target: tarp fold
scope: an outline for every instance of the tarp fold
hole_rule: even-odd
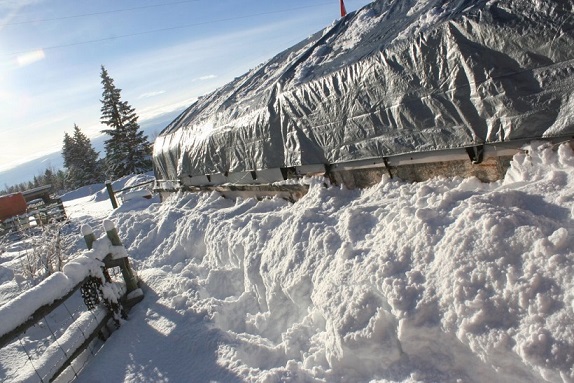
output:
[[[380,0],[352,13],[244,75],[194,103],[162,132],[154,144],[154,163],[158,179],[176,179],[187,176],[246,171],[314,164],[330,164],[417,152],[427,152],[524,139],[574,135],[573,100],[574,47],[572,1],[514,1]]]

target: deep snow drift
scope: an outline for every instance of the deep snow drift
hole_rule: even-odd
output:
[[[574,381],[574,293],[573,270],[574,158],[570,146],[564,144],[555,151],[549,149],[517,155],[504,182],[487,185],[472,179],[437,179],[415,185],[387,179],[369,190],[351,191],[324,187],[322,179],[312,180],[310,193],[295,205],[281,200],[227,200],[215,195],[182,195],[140,211],[118,211],[112,215],[132,256],[138,260],[139,274],[146,286],[146,299],[137,307],[121,330],[114,335],[84,373],[94,379],[98,370],[107,370],[106,381],[212,381],[340,381],[507,382]]]
[[[504,181],[485,185],[474,179],[437,179],[413,184],[387,179],[365,191],[325,187],[322,179],[310,179],[310,192],[295,205],[279,199],[230,201],[215,194],[180,194],[160,204],[134,199],[110,214],[141,278],[145,297],[78,377],[81,382],[486,382],[574,382],[574,240],[574,153],[568,144],[556,148],[534,146],[516,156]],[[77,215],[74,208],[89,212],[87,200],[68,201],[68,209],[78,222],[93,221],[92,215]],[[93,212],[109,210],[109,202],[92,200]],[[11,361],[5,358],[0,374]]]

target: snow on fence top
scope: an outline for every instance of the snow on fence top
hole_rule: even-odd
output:
[[[81,256],[64,266],[64,272],[56,272],[36,286],[0,307],[0,317],[3,319],[0,322],[0,337],[5,335],[12,331],[25,322],[41,307],[49,305],[65,296],[72,291],[100,264],[95,258],[88,256]]]
[[[109,237],[105,236],[93,243],[94,247],[76,258],[65,265],[62,272],[56,272],[36,286],[10,301],[0,307],[0,338],[13,331],[30,318],[37,311],[43,307],[50,305],[73,291],[89,276],[100,276],[104,258],[110,253],[112,259],[121,259],[127,257],[127,252],[123,246],[114,245]],[[105,221],[104,226],[107,232],[115,230],[114,224],[110,221]],[[86,227],[82,227],[83,234],[92,232]]]

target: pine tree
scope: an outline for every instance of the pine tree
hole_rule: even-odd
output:
[[[101,114],[101,122],[110,128],[101,131],[111,137],[105,142],[106,160],[106,170],[109,178],[118,178],[126,175],[142,173],[151,170],[151,147],[147,138],[140,129],[136,112],[126,101],[121,101],[121,89],[117,88],[104,66],[101,66],[101,75],[103,88]]]
[[[57,184],[56,191],[57,189],[58,194],[60,194],[66,191],[67,190],[66,185],[66,173],[61,169],[59,169],[56,174]]]
[[[48,167],[45,171],[43,176],[39,177],[41,180],[41,186],[47,185],[51,185],[50,191],[52,194],[55,190],[54,189],[54,183],[55,185],[54,178],[54,173],[52,169]]]
[[[65,168],[70,168],[70,166],[74,163],[72,151],[75,149],[72,137],[66,132],[65,133],[63,144],[62,153],[64,161],[64,164],[63,164]]]
[[[75,123],[74,125],[74,134],[71,136],[65,133],[62,152],[64,159],[64,166],[67,170],[66,184],[68,188],[76,188],[96,183],[101,183],[104,177],[98,157],[99,153],[95,151],[89,139],[80,129]]]
[[[98,160],[99,152],[96,152],[87,136],[75,125],[74,128],[74,135],[73,140],[78,149],[79,153],[78,163],[82,171],[78,178],[82,187],[83,186],[98,183],[104,182],[104,176]]]

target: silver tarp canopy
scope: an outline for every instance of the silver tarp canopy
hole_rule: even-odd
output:
[[[167,180],[189,176],[316,164],[329,164],[416,152],[423,152],[522,139],[574,135],[574,74],[573,0],[506,0],[494,1],[460,0],[379,0],[351,14],[194,103],[163,131],[154,143],[154,163],[157,178]]]

